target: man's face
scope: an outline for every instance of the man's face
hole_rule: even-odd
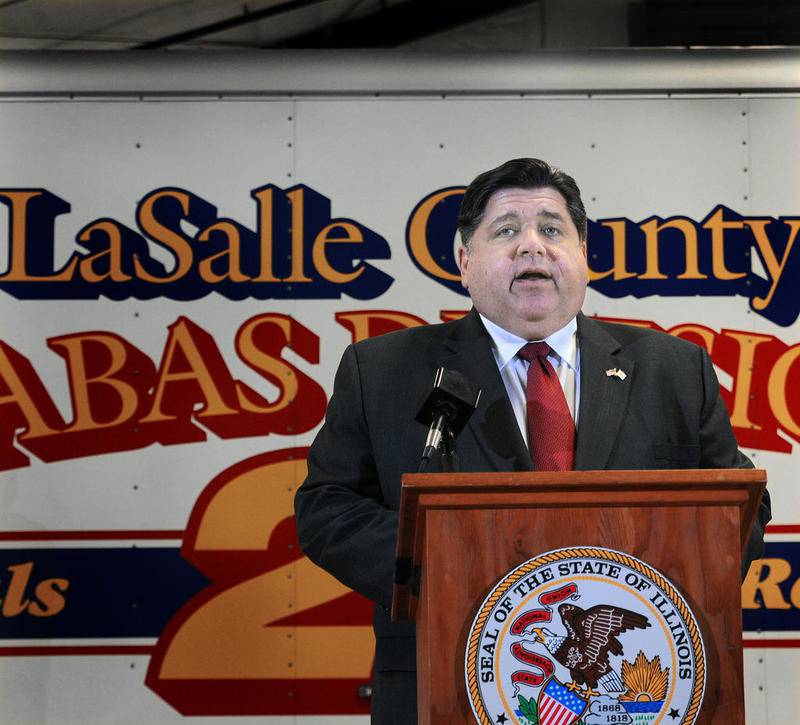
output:
[[[459,248],[459,262],[463,287],[467,289],[478,312],[508,331],[529,340],[542,339],[564,326],[581,309],[588,280],[585,247],[569,214],[564,197],[556,189],[546,187],[535,189],[501,189],[490,197],[479,225],[473,234],[469,251],[463,246]]]

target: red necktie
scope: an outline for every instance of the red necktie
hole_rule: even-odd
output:
[[[526,391],[528,431],[531,454],[535,470],[573,470],[575,428],[559,378],[547,357],[551,349],[546,342],[527,343],[518,353],[519,357],[529,362]]]

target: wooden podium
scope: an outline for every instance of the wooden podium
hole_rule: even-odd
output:
[[[741,599],[741,554],[754,521],[766,483],[765,471],[748,469],[700,470],[602,471],[510,473],[409,474],[403,476],[397,558],[412,569],[411,584],[395,586],[392,610],[394,620],[416,619],[419,710],[419,723],[475,723],[467,695],[464,673],[466,639],[477,610],[496,583],[513,568],[543,552],[566,547],[608,547],[636,557],[665,575],[679,590],[696,617],[706,647],[706,689],[696,723],[744,724]]]

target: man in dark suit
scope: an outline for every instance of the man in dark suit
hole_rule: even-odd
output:
[[[595,321],[580,314],[588,281],[586,261],[586,215],[575,180],[538,159],[516,159],[477,177],[465,192],[459,220],[462,245],[458,254],[463,283],[475,306],[462,320],[397,332],[349,346],[340,362],[326,419],[308,455],[309,475],[296,496],[299,539],[306,555],[350,587],[375,601],[376,658],[373,685],[373,723],[416,723],[415,643],[413,625],[392,623],[389,615],[394,569],[401,474],[416,471],[427,431],[413,419],[429,392],[437,367],[458,370],[483,391],[477,408],[457,442],[462,471],[533,471],[541,438],[530,412],[537,400],[527,397],[526,377],[535,364],[560,385],[558,412],[570,427],[565,459],[552,467],[586,470],[751,467],[751,463],[738,449],[710,360],[701,347],[656,331]],[[748,545],[744,566],[760,554],[770,505],[766,495]],[[546,341],[546,355],[529,363],[517,354],[529,341]]]

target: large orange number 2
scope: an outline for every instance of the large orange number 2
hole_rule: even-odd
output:
[[[368,702],[358,697],[358,686],[369,683],[374,648],[370,603],[315,566],[299,552],[293,513],[293,493],[306,475],[305,449],[298,448],[267,453],[245,460],[220,473],[202,492],[191,515],[181,554],[213,581],[186,604],[165,627],[155,647],[146,678],[147,685],[184,715],[351,714],[368,712]]]

